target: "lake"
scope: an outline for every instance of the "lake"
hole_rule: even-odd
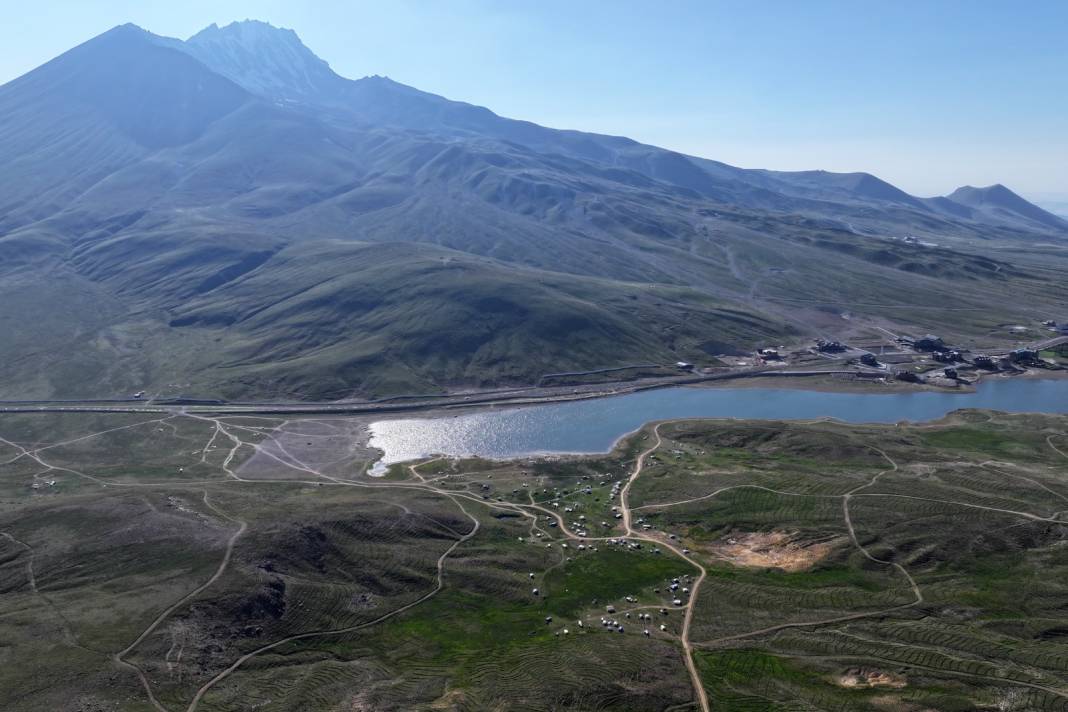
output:
[[[1068,413],[1068,380],[993,379],[980,383],[975,393],[922,391],[890,393],[861,392],[838,393],[768,388],[710,388],[674,387],[595,399],[521,407],[487,409],[461,415],[385,420],[372,423],[370,445],[383,451],[383,456],[371,472],[380,475],[390,464],[437,455],[509,459],[533,455],[606,453],[621,437],[652,421],[699,417],[722,418],[799,420],[829,417],[849,422],[884,423],[933,420],[959,408],[982,408],[1013,412]]]

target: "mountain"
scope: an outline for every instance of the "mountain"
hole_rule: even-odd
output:
[[[191,142],[202,135],[213,122],[253,100],[244,90],[182,53],[155,47],[148,33],[129,25],[114,29],[78,47],[22,77],[0,87],[0,160],[6,166],[0,181],[0,231],[35,220],[62,209],[74,198],[124,166],[145,158],[155,151]]]
[[[910,195],[868,173],[837,174],[825,171],[790,172],[741,169],[660,149],[620,137],[550,129],[532,123],[503,118],[485,108],[454,101],[409,87],[377,75],[353,81],[340,77],[301,43],[294,31],[276,28],[264,22],[244,21],[221,28],[213,25],[178,46],[253,93],[283,101],[304,102],[322,109],[341,110],[366,123],[448,133],[459,136],[490,136],[543,152],[558,153],[638,171],[652,178],[695,191],[705,196],[758,208],[798,209],[798,198],[816,201],[876,203],[905,206],[915,210],[959,218],[964,216],[956,205],[946,206],[943,200],[927,201]],[[984,214],[979,222],[1014,225],[1018,218],[1035,219],[1018,210]],[[1068,223],[1041,223],[1056,229],[1068,229]],[[812,208],[826,210],[820,203]]]
[[[946,198],[948,200],[963,206],[973,211],[969,217],[994,221],[1009,219],[1020,219],[1031,222],[1039,226],[1057,229],[1068,229],[1068,222],[1057,216],[1027,201],[1001,184],[996,184],[991,186],[979,188],[968,186],[960,187]]]
[[[242,86],[255,95],[291,102],[319,100],[331,96],[344,81],[330,69],[328,64],[309,50],[292,30],[278,29],[266,23],[255,21],[232,23],[224,29],[212,24],[183,43],[175,42],[171,45],[188,53],[216,72]]]
[[[1032,246],[1065,239],[1063,228],[1002,197],[996,210],[961,198],[917,199],[868,174],[790,173],[743,169],[610,136],[544,128],[373,76],[353,81],[338,76],[290,31],[248,21],[207,29],[182,43],[127,25],[113,29],[0,88],[0,329],[0,394],[10,397],[101,396],[137,390],[235,397],[331,398],[535,382],[543,373],[681,360],[715,363],[716,356],[871,324],[971,338],[991,332],[997,324],[1033,320],[1036,310],[1065,300],[1063,265]],[[924,238],[925,245],[896,239],[906,234]]]

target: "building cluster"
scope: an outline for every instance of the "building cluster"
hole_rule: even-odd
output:
[[[766,361],[777,361],[782,359],[781,354],[777,349],[769,348],[763,348],[758,351],[759,357]]]
[[[871,353],[865,353],[860,356],[859,360],[861,364],[871,367],[879,367],[880,363],[875,355]]]
[[[913,348],[918,351],[931,352],[944,352],[948,350],[942,338],[931,334],[926,335],[913,341]]]

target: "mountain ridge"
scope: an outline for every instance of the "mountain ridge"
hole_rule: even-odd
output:
[[[588,159],[619,163],[621,157],[611,155],[622,147],[656,150],[656,156],[632,156],[622,159],[624,164],[666,181],[722,198],[722,188],[711,186],[700,164],[710,160],[638,143],[628,138],[554,129],[499,116],[487,108],[451,100],[375,75],[353,80],[339,76],[302,43],[295,31],[248,19],[220,28],[213,24],[185,42],[187,51],[254,94],[266,91],[268,96],[289,101],[296,97],[334,107],[362,104],[364,113],[367,105],[399,103],[405,112],[419,116],[421,111],[434,113],[439,121],[445,113],[461,128],[495,129],[503,137],[541,150],[561,139],[547,139],[544,132],[561,133],[574,137],[567,150]],[[719,174],[754,189],[774,188],[798,198],[809,198],[830,190],[840,199],[877,200],[950,216],[1010,222],[1020,219],[1050,228],[1068,230],[1068,223],[1017,196],[1010,206],[1002,204],[999,212],[977,210],[950,195],[927,199],[915,197],[867,172],[837,173],[821,170],[787,172],[762,169],[743,169],[713,161],[720,169]],[[314,57],[315,79],[303,85],[266,87],[257,74],[245,75],[218,57],[199,52],[196,40],[207,34],[231,49],[230,54],[242,53],[245,67],[276,63],[247,44],[250,37],[261,47],[271,42],[289,48],[298,47],[304,66]],[[390,116],[377,109],[368,115],[373,121],[398,120],[395,114]],[[419,127],[420,122],[410,116],[400,122]],[[585,137],[587,145],[576,147]],[[508,123],[493,127],[498,121]]]
[[[946,197],[954,202],[982,211],[1001,211],[1026,216],[1036,222],[1053,227],[1060,227],[1065,223],[1059,217],[1026,200],[1000,183],[984,187],[962,186]]]
[[[1055,228],[983,211],[1002,222],[978,222],[936,210],[866,174],[782,173],[738,168],[614,137],[549,129],[413,89],[383,77],[343,80],[294,45],[300,38],[256,25],[309,62],[310,71],[244,78],[254,93],[204,63],[245,61],[213,42],[200,60],[181,42],[128,26],[111,30],[0,88],[0,320],[18,327],[0,346],[0,394],[10,397],[97,396],[142,390],[242,397],[333,398],[537,382],[543,373],[587,370],[640,362],[717,364],[717,356],[818,336],[837,336],[847,325],[869,320],[899,330],[936,331],[962,339],[1033,318],[1033,309],[1068,298],[1057,263],[1032,257],[1029,246],[1060,237]],[[306,89],[308,77],[328,78],[294,100],[270,94],[278,84]],[[930,308],[952,302],[956,313]],[[72,310],[71,293],[86,303]]]
[[[340,80],[327,63],[308,49],[293,30],[274,27],[268,23],[248,20],[232,23],[222,28],[213,24],[174,46],[196,58],[213,70],[225,76],[254,94],[292,102],[313,97],[329,92],[329,85]]]

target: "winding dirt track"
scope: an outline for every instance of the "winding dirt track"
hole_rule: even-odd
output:
[[[871,561],[896,568],[906,579],[915,597],[913,601],[890,608],[845,615],[826,619],[781,624],[695,643],[697,647],[715,647],[723,643],[767,634],[789,629],[814,627],[872,617],[880,616],[919,605],[925,600],[917,583],[904,567],[897,563],[880,559],[872,555],[858,540],[849,510],[850,499],[862,490],[874,485],[883,475],[899,470],[898,464],[882,450],[871,447],[892,466],[877,473],[868,481],[841,495],[805,495],[797,493],[779,492],[780,494],[794,496],[806,496],[842,499],[844,521],[851,539],[858,550]],[[722,488],[709,495],[679,502],[651,506],[667,507],[701,500],[730,489],[750,487],[772,491],[767,488],[749,485]],[[875,493],[869,496],[880,496]]]
[[[898,464],[883,451],[877,448],[872,448],[891,464],[891,468],[880,472],[873,476],[870,481],[851,490],[843,495],[842,502],[844,519],[851,539],[856,547],[865,557],[874,562],[896,568],[905,578],[909,583],[916,598],[913,602],[889,610],[894,610],[918,605],[924,601],[923,595],[917,583],[902,565],[891,561],[880,559],[871,554],[858,540],[849,510],[849,503],[854,494],[875,484],[882,475],[899,470]]]
[[[1051,435],[1047,437],[1047,442],[1051,448],[1062,456],[1068,459],[1068,453],[1067,453],[1054,444],[1053,439],[1054,436]]]
[[[93,653],[100,653],[81,644],[75,635],[68,619],[59,607],[43,592],[38,589],[34,565],[36,553],[32,546],[6,531],[0,531],[0,536],[25,549],[28,554],[26,565],[27,585],[32,594],[42,600],[56,615],[59,621],[58,625],[62,629],[64,637],[69,645]]]
[[[690,631],[700,586],[707,576],[707,572],[704,566],[667,540],[657,537],[649,536],[634,530],[632,524],[632,511],[628,502],[630,488],[641,473],[647,457],[662,445],[662,440],[659,430],[662,424],[657,424],[652,430],[655,442],[638,456],[633,470],[620,494],[621,508],[626,537],[651,542],[668,549],[693,566],[700,572],[692,585],[692,589],[686,605],[685,615],[680,638],[688,671],[702,712],[711,712],[708,696],[697,669],[693,654],[693,647],[690,640]]]
[[[897,463],[884,452],[875,448],[892,466],[874,475],[871,480],[842,495],[810,495],[779,491],[756,485],[738,485],[721,488],[707,495],[680,501],[630,508],[629,491],[642,472],[647,458],[663,444],[659,423],[652,428],[654,443],[639,454],[619,497],[625,532],[621,537],[580,537],[569,529],[561,514],[540,505],[490,502],[470,494],[441,488],[424,478],[417,468],[427,462],[409,467],[416,481],[371,483],[337,479],[295,458],[271,433],[202,415],[182,413],[153,419],[31,449],[1,438],[0,443],[15,448],[19,453],[3,465],[26,457],[50,471],[66,472],[106,486],[163,487],[235,483],[340,485],[376,489],[413,489],[449,498],[473,523],[471,531],[459,536],[436,561],[437,581],[434,589],[417,599],[368,622],[344,628],[309,631],[280,639],[243,655],[197,690],[186,711],[194,712],[206,693],[253,657],[296,640],[355,632],[392,618],[432,598],[444,588],[445,561],[460,545],[478,533],[480,521],[463,506],[461,499],[495,510],[515,512],[531,520],[531,531],[538,528],[536,511],[554,518],[566,539],[585,541],[609,541],[627,538],[653,543],[670,551],[699,571],[686,606],[680,640],[696,698],[702,712],[710,712],[710,704],[694,660],[693,647],[713,647],[721,643],[790,628],[818,626],[881,615],[923,603],[923,595],[912,576],[899,564],[874,557],[858,540],[848,506],[853,497],[900,497],[988,510],[1040,521],[1063,521],[1026,512],[904,495],[863,492],[883,475],[898,469]],[[916,600],[885,610],[854,614],[818,621],[789,623],[694,644],[689,638],[699,589],[707,575],[705,567],[665,538],[633,529],[633,511],[664,508],[708,499],[735,488],[755,488],[790,496],[842,497],[844,520],[854,545],[871,561],[894,567],[908,580]],[[46,462],[40,452],[112,432],[165,421],[184,416],[214,424],[210,440],[200,453],[202,462],[221,434],[233,444],[220,468],[229,476],[228,480],[202,480],[187,482],[144,483],[111,481]],[[209,579],[164,610],[129,646],[111,656],[123,668],[132,669],[138,676],[153,707],[159,712],[169,712],[155,697],[143,670],[125,659],[175,611],[215,583],[228,568],[236,542],[247,530],[247,523],[229,515],[210,503],[206,489],[203,494],[206,507],[239,526],[229,539],[220,565]],[[247,447],[291,469],[311,475],[316,479],[270,480],[243,479],[230,467],[241,447]],[[267,436],[278,448],[277,453],[241,438],[232,431],[247,431]],[[1052,449],[1067,459],[1068,454],[1054,443],[1052,434],[1046,441]],[[3,536],[29,549],[28,545],[3,532]],[[36,591],[30,559],[30,586]]]
[[[850,537],[857,548],[865,557],[874,562],[895,567],[908,581],[915,597],[913,601],[890,608],[813,621],[806,621],[782,624],[696,643],[697,648],[714,648],[724,643],[772,633],[787,629],[816,627],[880,616],[917,606],[924,601],[922,590],[904,567],[897,563],[880,559],[871,554],[858,540],[849,509],[849,502],[852,497],[899,497],[979,509],[1017,516],[1035,521],[1063,523],[1055,517],[1044,517],[1028,512],[989,507],[954,501],[880,493],[863,493],[862,490],[872,486],[884,475],[899,469],[897,463],[883,451],[877,448],[872,448],[891,464],[891,468],[877,473],[872,479],[842,495],[843,505],[843,515]],[[1013,680],[1013,683],[1044,691],[1062,698],[1068,698],[1066,691],[1037,684]],[[984,676],[936,668],[940,672],[989,681],[993,679]],[[1030,478],[1022,477],[1063,499],[1063,495]],[[1046,441],[1052,449],[1068,459],[1068,454],[1056,447],[1052,441],[1053,436],[1049,436]],[[678,503],[669,503],[655,506],[669,506],[709,498],[707,495]],[[1015,473],[996,472],[1017,477]],[[986,467],[990,462],[979,464]]]
[[[217,581],[223,574],[229,565],[236,542],[247,531],[247,522],[235,518],[227,514],[211,503],[206,489],[203,494],[203,501],[206,506],[224,518],[240,526],[228,540],[222,560],[214,573],[209,579],[174,603],[155,618],[130,645],[113,656],[113,660],[120,665],[134,670],[141,682],[151,703],[159,712],[166,712],[166,708],[156,700],[147,677],[139,666],[124,659],[128,655],[165,620],[176,610],[184,604],[193,599]]]
[[[461,544],[474,536],[480,528],[480,521],[468,512],[459,501],[450,496],[459,508],[473,523],[471,531],[456,540],[437,560],[437,583],[434,589],[418,599],[365,623],[344,628],[306,632],[287,637],[261,647],[244,655],[201,687],[196,694],[187,708],[187,712],[194,712],[205,694],[214,686],[226,678],[248,660],[255,656],[294,641],[316,637],[345,634],[369,627],[400,614],[431,598],[441,591],[444,585],[444,567],[446,558]]]

